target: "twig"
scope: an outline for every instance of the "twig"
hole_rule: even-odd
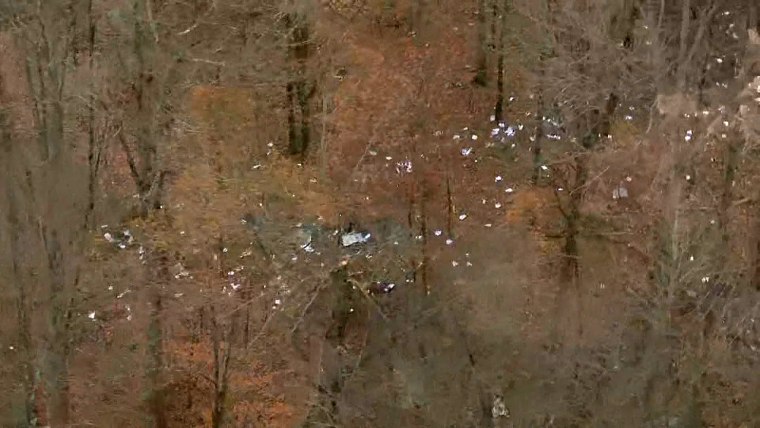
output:
[[[309,301],[305,306],[300,315],[298,319],[292,328],[291,327],[290,333],[293,334],[304,320],[306,314],[309,309],[326,285],[324,283],[318,287]]]

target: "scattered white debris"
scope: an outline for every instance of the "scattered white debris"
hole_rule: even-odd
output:
[[[96,319],[96,313],[97,312],[93,311],[89,313],[88,316],[89,319],[94,320]]]
[[[341,236],[341,242],[343,247],[348,247],[357,244],[364,243],[368,242],[372,235],[368,233],[366,234],[359,232],[352,232],[350,233],[346,233]]]
[[[500,176],[496,176],[495,178],[495,182],[499,182],[502,181],[502,177]]]
[[[691,177],[688,173],[685,177],[686,180],[689,181],[691,180]]]
[[[557,134],[547,134],[546,137],[551,140],[561,140],[561,136]]]
[[[471,135],[471,139],[474,141],[475,141],[479,138],[478,137],[476,134],[472,134],[474,135]]]
[[[686,142],[688,142],[692,140],[693,135],[693,131],[691,130],[687,130],[686,134],[684,138]]]
[[[455,242],[451,239],[446,239],[445,243],[447,244],[445,245],[451,245]]]
[[[486,223],[484,226],[487,228],[491,228],[492,226],[492,224],[490,223]]]
[[[411,160],[406,160],[396,163],[396,170],[397,174],[412,173],[413,166]]]
[[[467,218],[467,214],[463,214],[465,213],[461,214],[460,214],[458,218],[459,218],[460,221],[462,221],[466,219]]]
[[[454,140],[457,140],[461,138],[461,136],[457,134],[456,133],[453,137]]]
[[[456,261],[452,261],[452,265],[453,267],[457,267],[459,263]]]
[[[282,303],[280,299],[275,299],[274,304],[278,306],[282,304],[280,303]]]
[[[462,148],[461,151],[462,156],[469,156],[472,152],[473,148],[471,147],[467,147],[469,148]]]
[[[631,176],[627,176],[625,180],[628,182],[632,182],[632,178]]]
[[[388,161],[392,160],[392,157],[391,156],[387,156],[384,158]]]
[[[505,189],[505,193],[513,193],[514,191],[514,189],[510,187],[509,187]]]
[[[689,261],[694,261],[694,256],[692,255],[693,256],[689,256]]]
[[[494,204],[496,205],[494,205],[496,209],[500,209],[502,206],[502,204],[498,202],[496,203]]]
[[[104,237],[104,238],[107,242],[111,243],[115,242],[115,240],[112,235],[112,234],[107,232],[103,235]]]
[[[631,115],[625,115],[624,118],[627,121],[631,121],[635,118]]]
[[[702,283],[708,283],[710,281],[710,277],[708,276],[706,276],[701,279]]]
[[[442,231],[439,229],[438,229],[434,231],[434,235],[436,236],[440,236],[442,235]]]
[[[513,137],[516,133],[515,129],[511,126],[510,126],[506,129],[505,134],[509,137]],[[520,125],[520,128],[522,128],[522,125]]]
[[[542,170],[547,171],[549,169],[548,166],[544,165],[540,165],[542,166],[540,167]]]

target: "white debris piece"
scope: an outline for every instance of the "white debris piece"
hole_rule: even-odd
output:
[[[509,126],[506,130],[505,132],[508,137],[513,137],[516,133],[515,129],[511,126]],[[523,126],[521,125],[520,125],[521,127]]]
[[[467,214],[460,214],[459,216],[459,220],[462,221],[466,219],[467,218]]]
[[[496,176],[495,178],[495,182],[499,182],[502,181],[502,177],[500,176]]]
[[[462,148],[461,151],[462,156],[469,156],[472,152],[473,148],[471,147],[467,147],[469,148]]]
[[[442,231],[439,229],[437,230],[435,230],[434,233],[435,236],[440,236],[442,235]]]
[[[368,242],[371,236],[369,233],[365,234],[360,232],[353,232],[349,233],[341,235],[341,240],[342,246],[347,247],[354,245]]]
[[[455,242],[451,239],[446,239],[446,245],[451,245]]]
[[[613,196],[612,194],[613,199],[623,199],[628,198],[629,194],[627,188],[625,187],[621,184],[613,190]]]
[[[97,312],[93,311],[89,313],[88,316],[89,319],[94,320],[96,319],[96,313]]]
[[[484,226],[487,228],[491,228],[492,226],[492,224],[490,223],[486,223]]]
[[[549,169],[548,166],[544,165],[540,165],[542,166],[540,167],[542,170],[547,171]]]
[[[496,203],[494,204],[496,205],[494,205],[496,209],[500,209],[502,206],[502,204],[498,202]]]
[[[115,242],[115,240],[112,235],[112,234],[107,232],[103,235],[104,237],[104,238],[107,242],[111,243]]]
[[[495,419],[503,417],[507,418],[511,415],[503,399],[500,395],[495,395],[492,406],[492,417]]]
[[[514,192],[514,189],[510,187],[509,187],[505,189],[505,193],[510,193]]]
[[[472,136],[471,134],[471,138],[474,142],[475,141],[478,139],[478,136],[474,134]]]
[[[452,265],[453,267],[457,267],[459,263],[458,262],[454,260],[453,262],[452,260]]]
[[[693,131],[691,130],[687,130],[686,134],[684,138],[686,142],[688,142],[692,140],[693,135]]]

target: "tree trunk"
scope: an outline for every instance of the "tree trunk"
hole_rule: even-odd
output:
[[[289,142],[288,151],[290,155],[304,160],[309,148],[311,136],[311,118],[310,105],[316,86],[307,78],[308,70],[308,60],[310,56],[310,33],[308,21],[302,13],[294,12],[286,15],[284,20],[288,34],[288,54],[293,64],[293,70],[290,78],[286,85],[286,96],[288,107],[288,134]]]
[[[98,172],[100,164],[100,150],[97,143],[95,133],[95,79],[90,79],[89,95],[88,99],[87,114],[88,150],[88,166],[89,170],[88,181],[88,199],[84,222],[85,229],[92,229],[94,220],[93,216],[95,205]],[[87,6],[88,20],[88,49],[89,61],[88,68],[91,75],[94,75],[95,69],[94,65],[96,28],[93,12],[93,0],[88,0]]]
[[[46,347],[44,351],[45,371],[45,388],[48,399],[47,406],[47,423],[52,427],[67,427],[69,422],[69,397],[68,370],[69,340],[68,336],[70,316],[70,302],[66,288],[63,254],[58,233],[54,228],[49,230],[45,225],[41,225],[41,233],[43,237],[49,277],[49,292],[50,305],[48,321],[48,337]]]
[[[486,17],[487,13],[487,4],[488,0],[478,0],[478,40],[476,66],[476,73],[473,79],[473,83],[479,86],[486,86],[488,82],[488,38],[487,21]]]

